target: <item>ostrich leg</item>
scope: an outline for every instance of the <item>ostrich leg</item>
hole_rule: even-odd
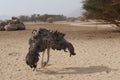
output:
[[[47,48],[47,61],[43,63],[43,67],[44,67],[48,64],[50,57],[50,48]]]
[[[50,57],[50,48],[48,48],[47,51],[47,60],[46,65],[49,61]]]
[[[43,51],[41,62],[41,68],[45,67],[44,66],[43,64],[44,58],[45,51]]]

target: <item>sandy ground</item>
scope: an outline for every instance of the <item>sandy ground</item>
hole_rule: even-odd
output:
[[[27,29],[28,30],[22,31],[12,31],[6,32],[8,31],[1,31],[0,34],[0,80],[119,80],[120,78],[120,33],[115,31],[111,28],[105,26],[104,28],[98,27],[101,25],[97,25],[97,29],[95,25],[92,27],[80,25],[78,26],[74,25],[62,24],[49,24],[39,23],[41,24],[26,23]],[[64,51],[55,51],[51,50],[51,54],[50,61],[48,65],[45,69],[39,69],[40,67],[40,62],[39,60],[38,66],[38,70],[36,71],[32,71],[32,69],[27,66],[25,62],[25,57],[28,51],[28,40],[30,36],[32,29],[42,27],[48,28],[46,29],[58,30],[67,34],[65,38],[73,44],[75,48],[76,56],[69,57],[69,53],[65,53]]]

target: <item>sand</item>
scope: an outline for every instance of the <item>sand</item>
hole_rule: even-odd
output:
[[[57,24],[37,23],[38,24],[30,23],[26,23],[27,29],[28,30],[20,31],[1,31],[0,34],[0,80],[119,80],[120,78],[120,33],[113,30],[115,29],[109,27],[105,27],[108,25],[104,25],[104,27],[99,27],[102,25],[97,25],[97,29],[95,24],[94,26],[94,23],[92,28],[88,24],[86,25],[81,25],[61,24],[55,23]],[[64,51],[55,51],[51,50],[50,58],[50,62],[49,63],[44,69],[40,69],[40,60],[38,63],[38,67],[37,71],[33,71],[30,67],[26,65],[25,61],[25,57],[28,51],[29,46],[28,44],[28,40],[30,36],[32,29],[42,27],[49,29],[56,30],[66,33],[66,37],[65,38],[73,44],[75,48],[76,56],[69,57],[69,53],[65,53]]]

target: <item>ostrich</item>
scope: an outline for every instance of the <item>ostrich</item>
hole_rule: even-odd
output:
[[[57,31],[51,31],[44,28],[38,28],[40,29],[36,29],[32,31],[32,34],[29,40],[29,50],[26,56],[26,64],[28,65],[35,70],[37,66],[37,62],[39,61],[39,52],[43,52],[41,60],[41,68],[45,67],[49,61],[50,53],[50,48],[54,50],[65,50],[63,51],[67,52],[66,50],[67,48],[70,54],[70,56],[72,55],[76,55],[75,51],[74,53],[74,48],[72,44],[66,40],[64,38],[65,34],[61,33]],[[47,61],[45,62],[43,62],[44,55],[46,50],[47,50]]]

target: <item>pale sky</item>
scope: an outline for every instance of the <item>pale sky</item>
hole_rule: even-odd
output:
[[[82,6],[81,1],[83,0],[0,0],[0,16],[12,16],[16,15],[14,16],[23,15],[30,15],[35,13],[42,14],[62,14],[68,16],[78,16],[80,14],[81,6]]]

